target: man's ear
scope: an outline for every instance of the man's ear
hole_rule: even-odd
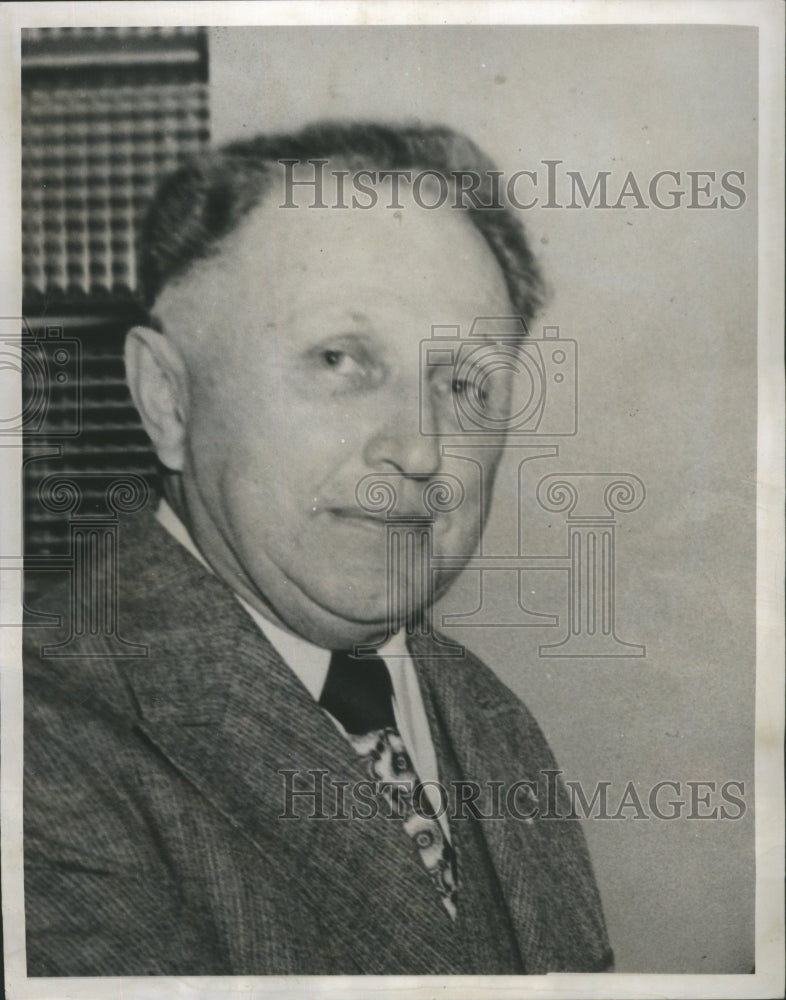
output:
[[[132,398],[163,465],[174,471],[183,471],[188,395],[187,373],[180,353],[166,336],[148,327],[136,326],[129,331],[125,345],[125,357],[126,375]]]

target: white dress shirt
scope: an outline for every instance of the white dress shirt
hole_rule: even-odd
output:
[[[436,754],[415,668],[400,632],[378,650],[390,672],[393,690],[393,708],[398,730],[428,796],[439,815],[440,823],[446,836],[450,836],[449,826],[440,801],[439,790],[429,782],[439,782]],[[331,651],[317,646],[273,623],[236,593],[236,598],[316,701],[319,700],[328,673]],[[162,499],[156,513],[157,519],[166,530],[212,573],[212,569],[196,547],[187,529],[166,500]],[[333,716],[327,713],[342,734],[348,738],[345,730]]]

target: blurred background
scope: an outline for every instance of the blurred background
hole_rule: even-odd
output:
[[[755,29],[732,27],[417,27],[30,29],[23,33],[23,211],[24,311],[47,380],[45,407],[29,389],[25,478],[27,590],[34,593],[47,575],[34,569],[69,551],[68,515],[43,508],[37,488],[51,472],[138,473],[155,488],[155,463],[124,386],[121,355],[124,332],[139,314],[134,258],[139,218],[158,177],[209,143],[298,126],[323,117],[445,123],[468,133],[503,169],[537,171],[542,203],[521,214],[553,294],[532,335],[548,327],[577,345],[578,426],[575,436],[528,438],[543,454],[511,447],[500,473],[484,552],[543,559],[539,566],[498,573],[469,570],[438,609],[454,637],[480,654],[535,713],[566,775],[589,792],[606,781],[611,814],[632,781],[644,802],[656,782],[676,782],[658,801],[685,800],[680,820],[635,819],[636,809],[585,823],[620,972],[749,972],[753,966],[754,897],[753,772],[755,635],[757,35]],[[636,476],[647,494],[635,511],[590,513],[613,541],[615,634],[621,642],[607,655],[554,655],[571,622],[569,538],[586,540],[573,512],[549,510],[536,500],[538,483],[556,473],[583,489],[589,473]],[[545,160],[558,160],[562,186],[568,170],[581,173],[589,189],[599,171],[607,171],[611,204],[631,170],[643,191],[659,170],[680,173],[672,186],[688,192],[674,210],[638,207],[633,196],[619,209],[544,207]],[[715,171],[709,202],[727,170],[744,173],[744,201],[735,208],[690,209],[690,171]],[[727,781],[744,782],[744,816],[738,819],[690,819],[690,781],[716,782],[705,813],[722,804],[717,790]],[[506,609],[505,626],[475,614],[483,590],[485,606]]]

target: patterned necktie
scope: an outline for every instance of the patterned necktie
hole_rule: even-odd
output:
[[[319,704],[336,718],[345,729],[354,748],[366,761],[367,773],[396,815],[402,819],[404,828],[414,844],[451,918],[456,919],[456,883],[454,853],[423,789],[398,731],[393,710],[391,677],[384,661],[381,657],[354,658],[348,651],[333,651]]]

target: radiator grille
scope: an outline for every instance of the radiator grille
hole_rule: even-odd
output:
[[[38,495],[42,481],[54,473],[79,483],[88,507],[100,508],[100,474],[137,473],[156,491],[156,460],[125,385],[122,350],[126,329],[142,317],[136,263],[140,222],[158,179],[204,148],[209,140],[207,49],[204,28],[99,29],[33,29],[22,32],[22,201],[24,314],[29,328],[25,335],[44,360],[36,385],[26,384],[25,392],[39,391],[46,402],[25,426],[25,552],[39,556],[66,554],[69,541],[68,516],[45,508]],[[52,348],[60,338],[66,346],[69,359],[62,372],[52,360]]]

